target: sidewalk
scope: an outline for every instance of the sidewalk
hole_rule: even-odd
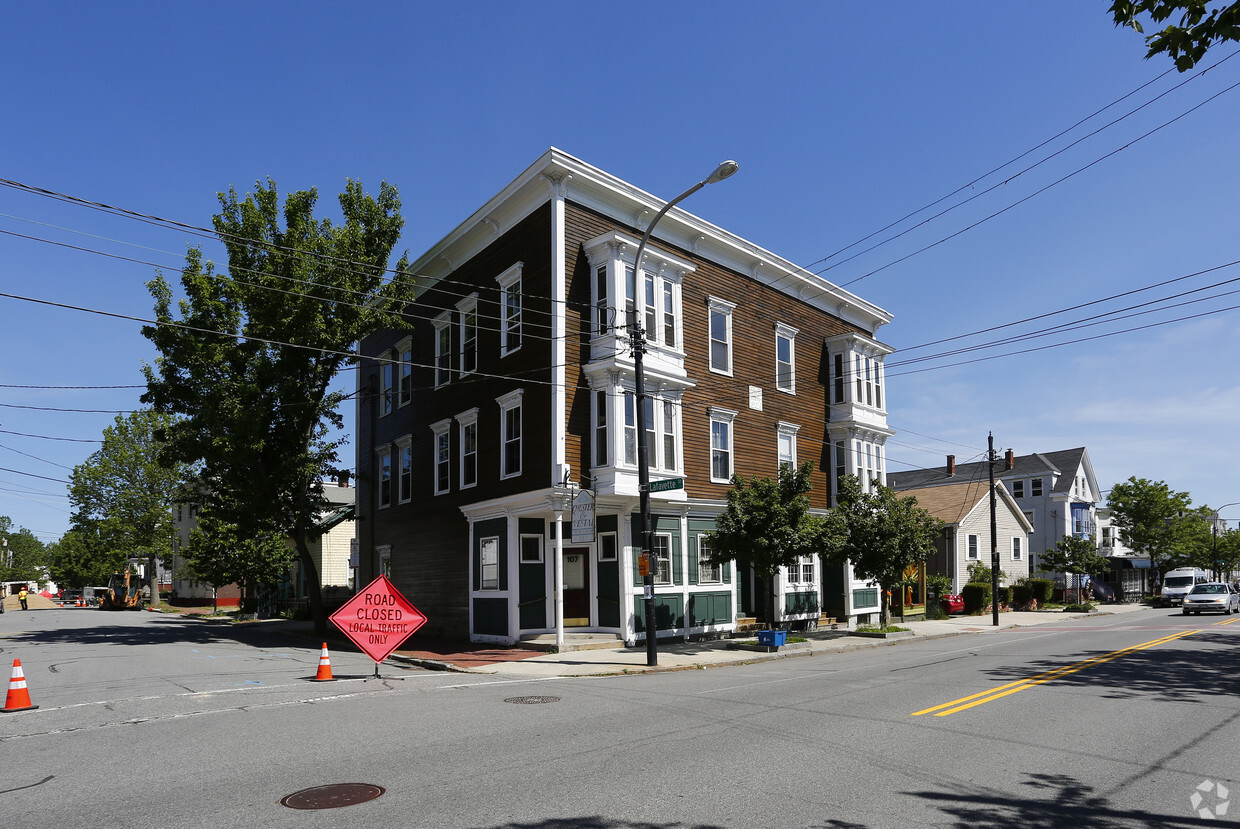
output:
[[[657,666],[648,666],[644,642],[635,648],[584,650],[562,653],[543,653],[515,648],[479,646],[473,649],[461,643],[431,643],[411,641],[412,649],[399,649],[388,659],[435,669],[501,675],[517,678],[540,678],[608,675],[698,669],[831,652],[840,652],[971,633],[983,634],[1074,619],[1090,619],[1148,609],[1144,604],[1101,605],[1091,614],[1070,614],[1054,611],[1000,613],[998,628],[992,625],[992,616],[954,616],[945,620],[892,623],[912,631],[897,638],[868,638],[841,631],[827,631],[791,634],[809,641],[790,645],[773,652],[730,648],[743,640],[684,641],[660,640],[657,650]]]

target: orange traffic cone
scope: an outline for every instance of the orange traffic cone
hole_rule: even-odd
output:
[[[36,709],[38,706],[32,704],[19,659],[14,659],[13,670],[4,708],[0,709],[5,713]]]
[[[334,680],[331,669],[327,645],[325,641],[323,644],[317,672],[315,677],[311,681],[330,681]]]

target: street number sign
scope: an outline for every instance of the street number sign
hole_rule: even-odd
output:
[[[377,664],[383,661],[406,639],[426,622],[427,618],[410,603],[391,583],[385,575],[380,575],[333,614],[329,618],[341,631]]]

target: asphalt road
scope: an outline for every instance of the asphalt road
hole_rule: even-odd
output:
[[[1186,617],[1158,610],[748,665],[632,676],[530,680],[405,669],[386,663],[375,680],[373,663],[358,653],[332,652],[334,683],[313,683],[319,648],[257,629],[160,614],[63,610],[0,615],[0,665],[20,658],[36,711],[0,714],[0,812],[17,824],[39,825],[41,813],[65,827],[375,826],[450,827],[1139,827],[1219,826],[1240,817],[1240,617]],[[303,811],[281,805],[281,798],[308,788],[361,782],[385,789],[376,799],[339,808]]]

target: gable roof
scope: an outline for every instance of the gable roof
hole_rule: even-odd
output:
[[[1012,480],[1050,473],[1056,477],[1052,493],[1065,494],[1071,491],[1077,469],[1083,468],[1095,492],[1096,484],[1085,446],[1072,449],[1016,456],[1011,470],[1003,468],[1003,458],[996,460],[995,476],[997,480]],[[964,482],[987,481],[989,476],[989,462],[983,460],[974,462],[956,464],[954,475],[949,476],[945,466],[941,467],[887,473],[888,487],[901,492],[916,488],[954,485]]]
[[[988,509],[989,491],[988,481],[973,480],[952,484],[901,490],[898,496],[916,498],[917,505],[949,526],[961,524],[979,506]],[[1001,481],[996,481],[997,503],[1001,502],[1018,520],[1026,532],[1033,532],[1033,527]]]

